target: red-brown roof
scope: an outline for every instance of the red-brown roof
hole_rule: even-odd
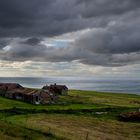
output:
[[[8,90],[15,89],[24,89],[20,84],[14,83],[0,83],[0,89],[4,89]]]

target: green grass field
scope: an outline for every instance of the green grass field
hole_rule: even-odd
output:
[[[138,111],[140,104],[140,96],[136,95],[128,94],[102,93],[98,92],[88,91],[70,90],[68,96],[60,96],[60,97],[56,104],[50,105],[34,105],[18,101],[8,99],[0,97],[0,139],[5,140],[68,140],[128,140],[140,140],[140,122],[124,122],[120,121],[118,117],[120,113],[134,111]]]

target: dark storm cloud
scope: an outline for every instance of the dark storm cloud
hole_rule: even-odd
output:
[[[95,28],[90,30],[86,33],[82,35],[77,39],[75,44],[75,48],[78,48],[84,51],[87,55],[88,56],[84,58],[79,61],[85,64],[97,65],[110,66],[119,66],[136,63],[139,63],[140,59],[140,29],[139,27],[140,23],[139,16],[135,16],[140,12],[136,13],[134,13],[130,16],[126,15],[126,16],[120,18],[120,20],[110,22],[107,27],[103,28]]]
[[[136,52],[140,51],[140,30],[139,26],[140,22],[134,22],[132,23],[119,23],[121,24],[113,23],[117,25],[115,25],[109,26],[105,28],[93,29],[86,33],[77,40],[76,45],[76,46],[80,46],[80,47],[88,50],[94,53],[105,54],[119,54]]]
[[[8,45],[7,40],[0,40],[0,49],[1,49],[7,45],[7,43]]]
[[[140,1],[136,0],[119,0],[115,1],[109,0],[31,0],[27,1],[19,0],[11,0],[13,1],[5,0],[0,0],[0,36],[3,37],[16,37],[29,36],[27,37],[34,36],[50,36],[57,35],[68,32],[95,26],[104,26],[108,22],[105,20],[109,20],[108,14],[114,16],[122,14],[126,12],[135,10],[135,9],[139,8],[140,2]]]
[[[31,38],[30,38],[25,41],[21,42],[21,43],[31,45],[38,45],[41,41],[41,39],[33,37]]]
[[[64,61],[72,61],[73,59],[77,59],[77,57],[75,55],[75,49],[72,48],[74,47],[64,48],[66,47],[61,48],[47,47],[47,46],[40,43],[35,44],[33,45],[25,42],[29,40],[24,41],[18,40],[20,41],[15,41],[11,42],[10,46],[12,46],[8,50],[1,52],[1,56],[0,54],[1,59],[5,60],[18,61],[24,61],[28,60],[39,61],[59,62]]]
[[[85,64],[93,65],[112,66],[121,66],[135,63],[139,63],[140,59],[140,1],[136,0],[68,0],[29,0],[31,1],[15,0],[10,1],[8,0],[0,0],[0,47],[0,59],[4,60],[19,61],[25,61],[27,60],[49,62],[56,62],[73,61],[75,60]],[[68,47],[50,47],[42,43],[42,40],[47,37],[51,37],[57,35],[61,35],[67,33],[75,32],[79,29],[79,33],[74,43],[68,44]],[[6,38],[14,38],[10,42],[3,40]],[[6,48],[7,45],[11,47]],[[80,35],[80,29],[82,33]],[[84,32],[87,28],[88,30]]]
[[[77,1],[82,8],[81,10],[82,14],[82,16],[87,17],[103,16],[106,15],[119,15],[132,10],[139,8],[140,4],[140,1],[136,0],[115,0],[117,1],[113,0],[77,0]]]
[[[4,48],[5,47],[10,43],[12,39],[8,38],[0,38],[0,49]]]

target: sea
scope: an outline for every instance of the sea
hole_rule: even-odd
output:
[[[40,77],[0,77],[0,82],[3,83],[18,83],[25,87],[40,88],[42,88],[44,85],[55,84],[53,83],[65,85],[70,89],[86,90],[95,91],[105,92],[122,93],[127,93],[136,94],[140,95],[140,79],[123,79],[116,78],[118,79],[110,78],[89,78],[83,77],[85,78],[79,77],[48,77],[44,78]]]

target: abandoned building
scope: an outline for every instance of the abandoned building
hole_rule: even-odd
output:
[[[0,83],[0,96],[2,96],[7,98],[19,100],[27,102],[34,104],[42,104],[53,103],[57,100],[58,96],[58,94],[54,92],[51,92],[51,90],[41,89],[33,89],[25,88],[18,84],[14,83]]]
[[[53,93],[54,94],[63,95],[67,95],[68,94],[68,90],[67,86],[63,85],[57,85],[56,83],[53,85],[48,85],[50,86],[47,85],[42,88],[43,89],[47,90]]]
[[[45,86],[41,89],[31,89],[22,87],[20,84],[14,83],[0,83],[0,96],[6,97],[7,98],[19,100],[27,102],[34,104],[41,104],[54,103],[57,99],[59,94],[60,95],[67,95],[68,93],[68,88],[64,85],[59,85],[53,84],[55,85],[49,85],[49,86],[47,85]]]

